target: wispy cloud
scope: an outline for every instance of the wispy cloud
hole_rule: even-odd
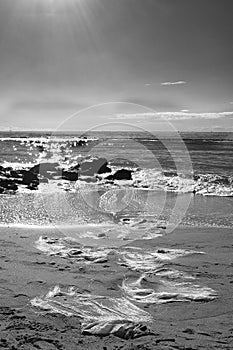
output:
[[[123,120],[139,120],[142,122],[165,120],[172,121],[186,120],[195,119],[217,119],[229,117],[227,118],[233,118],[233,111],[231,112],[223,112],[201,113],[195,113],[183,111],[180,112],[156,112],[142,113],[122,114],[118,114],[111,118],[112,119]]]
[[[162,86],[167,86],[178,85],[182,85],[188,83],[185,81],[179,80],[181,81],[177,81],[171,82],[169,81],[161,83]]]

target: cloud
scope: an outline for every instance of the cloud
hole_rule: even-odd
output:
[[[162,86],[167,86],[178,85],[182,85],[188,83],[185,81],[178,81],[170,82],[169,81],[161,83]]]
[[[160,112],[138,113],[126,114],[120,113],[122,114],[117,114],[111,119],[124,120],[134,120],[136,119],[142,121],[140,122],[157,121],[167,120],[170,121],[189,120],[206,119],[217,119],[229,117],[227,118],[233,118],[233,111],[231,112],[222,112],[200,113],[195,113],[182,111],[180,112]]]

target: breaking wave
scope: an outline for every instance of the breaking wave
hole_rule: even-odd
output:
[[[161,172],[154,169],[145,169],[137,171],[132,175],[133,179],[133,186],[140,188],[144,188],[154,190],[162,190],[170,192],[185,193],[190,193],[190,192],[206,196],[233,196],[233,176],[222,176],[214,174],[197,174],[192,176],[183,174],[178,174],[174,171],[169,171]]]

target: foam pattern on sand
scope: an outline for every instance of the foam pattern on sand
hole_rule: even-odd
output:
[[[82,319],[82,331],[84,334],[105,335],[113,334],[125,339],[133,338],[150,333],[147,327],[140,323],[148,323],[152,321],[151,315],[138,307],[124,297],[120,298],[113,298],[88,294],[81,294],[73,288],[70,288],[67,292],[63,291],[57,286],[44,296],[38,297],[31,300],[31,304],[35,307],[41,308],[47,312],[61,313],[67,316],[73,315]]]
[[[130,268],[134,270],[141,271],[153,271],[157,269],[162,266],[163,266],[164,262],[172,260],[176,258],[181,257],[192,254],[204,254],[203,252],[190,250],[176,249],[168,249],[160,248],[156,250],[150,250],[144,251],[133,248],[130,248],[126,250],[119,251],[121,258],[126,265]]]
[[[216,298],[216,293],[213,289],[188,282],[184,282],[170,281],[161,279],[157,281],[156,289],[143,287],[143,280],[147,281],[147,275],[145,274],[135,281],[124,280],[121,288],[127,298],[133,301],[140,303],[153,303],[158,304],[171,302],[184,301],[188,301],[192,300],[197,301],[207,301]]]
[[[71,239],[63,238],[56,238],[40,237],[35,243],[36,248],[40,250],[49,255],[56,255],[65,258],[75,259],[75,261],[80,262],[89,263],[94,262],[92,263],[102,262],[106,259],[111,250],[111,249],[99,247],[85,247]]]
[[[142,303],[154,303],[158,304],[179,301],[186,301],[190,300],[199,301],[206,301],[211,300],[217,297],[216,293],[213,289],[190,282],[196,278],[184,272],[175,269],[170,266],[172,260],[192,254],[204,254],[203,252],[193,251],[194,250],[171,249],[158,249],[154,251],[150,251],[134,250],[134,248],[130,248],[129,251],[120,252],[121,255],[124,262],[130,269],[142,272],[142,274],[137,280],[131,280],[127,279],[123,280],[121,288],[125,296],[131,300]],[[143,282],[149,282],[153,288],[145,286],[143,286]]]
[[[132,277],[124,278],[119,288],[122,293],[122,297],[114,298],[83,293],[82,294],[73,288],[70,288],[67,292],[63,291],[57,286],[46,295],[41,297],[34,298],[31,302],[33,306],[39,307],[49,312],[57,312],[69,316],[74,315],[82,318],[82,334],[105,335],[112,334],[125,339],[132,338],[144,335],[150,332],[145,325],[140,324],[152,321],[151,315],[132,303],[141,304],[161,304],[173,302],[198,301],[206,302],[217,298],[217,293],[211,288],[194,283],[195,277],[185,272],[176,269],[171,265],[175,259],[184,257],[191,254],[205,254],[202,252],[192,250],[159,248],[155,249],[143,249],[139,247],[122,247],[117,249],[113,248],[97,247],[86,247],[80,244],[73,239],[67,238],[56,238],[40,237],[35,246],[40,250],[49,255],[57,255],[63,258],[72,259],[78,263],[84,263],[93,264],[106,262],[111,254],[111,260],[115,258],[115,262],[124,266],[138,273],[139,277]]]

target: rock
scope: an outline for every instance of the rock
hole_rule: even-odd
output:
[[[170,170],[165,170],[164,172],[163,170],[163,175],[167,177],[174,177],[178,176],[177,172],[174,170],[175,171],[172,170],[168,171]]]
[[[166,251],[162,249],[159,249],[158,248],[157,253],[164,254],[166,253]]]
[[[61,170],[59,163],[54,162],[56,163],[44,163],[38,164],[33,167],[29,169],[29,173],[30,172],[35,175],[40,175],[40,177],[44,177],[52,179],[55,176],[60,174],[61,176]]]
[[[11,169],[10,172],[10,177],[15,179],[15,181],[20,182],[22,181],[22,178],[23,176],[20,170],[15,170]]]
[[[132,180],[132,172],[134,171],[125,169],[121,169],[117,171],[112,175],[110,175],[105,179],[112,180]]]
[[[38,185],[39,183],[38,175],[34,173],[29,170],[30,171],[26,170],[21,170],[22,177],[22,181],[21,183],[25,185],[29,186],[33,183]]]
[[[104,233],[100,233],[96,236],[100,238],[102,237],[106,237],[106,234]]]
[[[2,177],[4,178],[0,178],[0,187],[4,190],[1,190],[1,193],[3,193],[5,189],[8,190],[17,191],[18,187],[14,181],[14,179],[8,178]]]
[[[4,173],[5,172],[5,168],[4,167],[0,165],[0,173]]]
[[[84,160],[80,165],[79,169],[79,173],[80,175],[93,176],[96,174],[101,174],[111,172],[111,169],[107,166],[108,164],[106,159],[104,158],[91,158],[93,159]]]
[[[190,328],[185,328],[187,329],[183,330],[183,333],[191,334],[195,334],[195,331],[194,330]]]
[[[31,172],[35,174],[44,173],[55,171],[59,168],[59,163],[40,163],[42,164],[37,164],[28,170]]]
[[[77,181],[78,179],[78,171],[74,170],[72,170],[64,171],[63,169],[62,174],[62,179],[70,181]]]

